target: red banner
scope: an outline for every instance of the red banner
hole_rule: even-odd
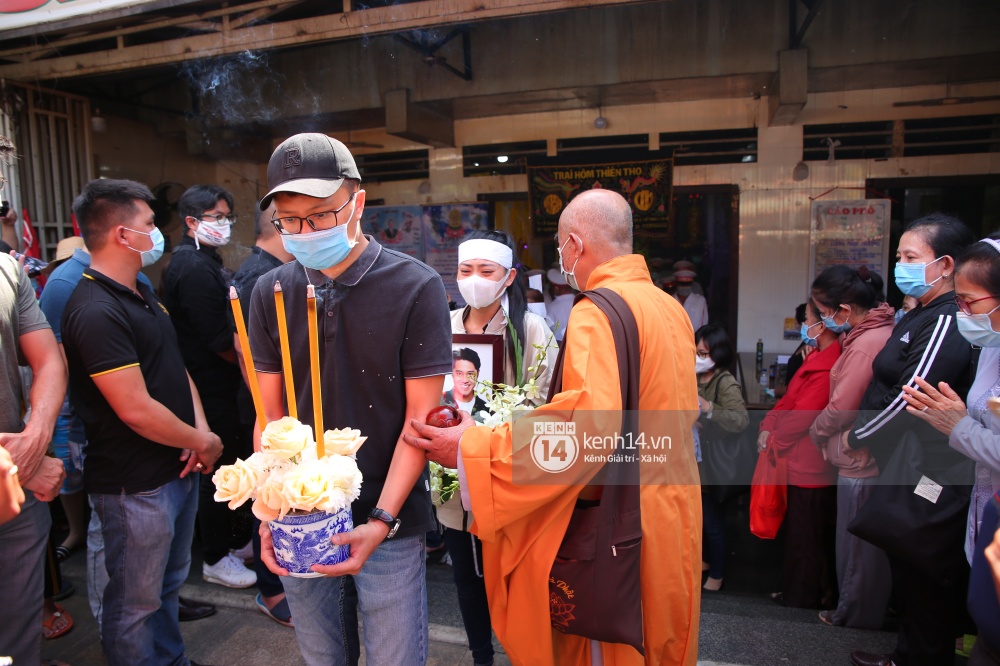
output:
[[[41,259],[40,244],[33,228],[27,209],[22,210],[23,229],[22,230],[22,239],[25,256]]]

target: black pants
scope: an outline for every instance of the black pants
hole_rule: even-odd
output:
[[[894,557],[889,558],[893,581],[895,606],[901,617],[896,649],[891,657],[897,666],[941,666],[953,664],[955,659],[955,638],[962,633],[969,569],[961,549],[961,544],[957,544],[955,557],[938,565],[939,576],[931,576],[913,565]]]
[[[836,577],[834,564],[836,515],[836,486],[817,488],[807,488],[789,485],[787,508],[784,524],[785,535],[782,571],[782,590],[785,605],[800,608],[823,608],[836,602]]]
[[[715,579],[723,579],[726,554],[726,503],[717,502],[710,488],[702,494],[703,522],[703,551],[702,558],[705,563],[709,564],[709,576]]]
[[[471,533],[445,528],[444,540],[451,558],[460,609],[474,663],[478,665],[492,663],[494,655],[490,615],[482,569],[481,541]]]
[[[211,565],[228,555],[230,549],[242,547],[251,538],[252,520],[249,502],[235,512],[230,510],[227,503],[214,501],[215,488],[211,474],[201,475],[198,515],[198,521],[205,563]],[[206,392],[201,392],[203,404],[209,427],[223,441],[223,454],[215,464],[215,470],[221,465],[234,463],[237,458],[244,458],[252,453],[252,443],[246,440],[236,407],[235,395],[226,402],[205,398]]]

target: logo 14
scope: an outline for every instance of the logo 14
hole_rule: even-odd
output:
[[[580,448],[576,436],[576,424],[571,422],[534,422],[533,427],[534,436],[530,445],[530,451],[532,459],[537,466],[544,471],[552,473],[559,473],[571,467],[575,462],[579,454]]]

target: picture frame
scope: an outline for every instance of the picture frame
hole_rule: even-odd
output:
[[[494,383],[503,383],[505,354],[503,336],[494,334],[453,334],[452,344],[453,352],[469,348],[479,360],[480,366],[478,372],[476,394],[484,398],[485,392],[479,382],[484,380]],[[451,392],[454,386],[453,374],[449,373],[445,379],[443,391],[447,393]]]

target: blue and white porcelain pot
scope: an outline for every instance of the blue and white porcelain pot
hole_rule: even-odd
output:
[[[269,522],[276,559],[281,566],[288,570],[291,576],[306,578],[323,576],[309,569],[313,564],[330,565],[341,563],[349,557],[350,551],[349,546],[334,546],[329,539],[335,534],[351,531],[353,527],[352,513],[349,507],[336,513],[316,512],[305,514],[288,514],[283,518]]]

